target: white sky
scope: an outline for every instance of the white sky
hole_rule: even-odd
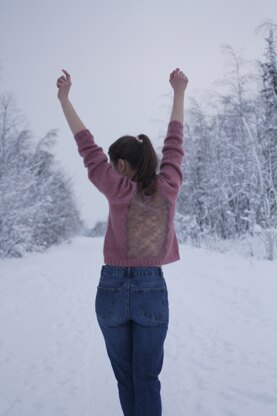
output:
[[[264,46],[263,35],[254,34],[255,28],[266,19],[277,19],[277,2],[273,0],[254,1],[250,0],[204,0],[200,1],[170,0],[119,0],[115,1],[91,0],[68,1],[60,0],[0,0],[0,38],[1,90],[14,92],[18,107],[26,117],[28,125],[37,140],[52,128],[59,129],[59,144],[54,148],[58,158],[69,175],[74,177],[74,186],[83,218],[91,226],[99,219],[107,219],[108,205],[104,196],[98,192],[88,180],[73,137],[67,125],[57,98],[56,79],[62,74],[61,67],[70,71],[73,83],[70,98],[81,118],[94,135],[96,141],[106,152],[110,144],[123,134],[148,134],[156,148],[162,143],[168,122],[171,102],[171,88],[168,80],[170,72],[179,66],[189,78],[187,96],[198,97],[199,91],[210,88],[212,83],[223,75],[226,62],[219,46],[228,43],[248,59],[261,58]]]

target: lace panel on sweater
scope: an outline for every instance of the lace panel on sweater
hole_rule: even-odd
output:
[[[167,198],[163,196],[158,192],[155,196],[144,196],[138,193],[134,197],[130,204],[126,220],[127,258],[146,258],[163,256],[165,252],[167,234],[169,217],[169,207]]]

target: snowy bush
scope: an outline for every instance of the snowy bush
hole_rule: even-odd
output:
[[[91,229],[85,231],[84,235],[88,237],[101,237],[105,235],[106,230],[107,226],[107,222],[105,221],[97,221],[94,227]]]
[[[262,232],[262,239],[263,239],[266,250],[267,258],[269,260],[274,260],[275,248],[277,245],[277,229],[275,228],[267,228],[269,229],[264,229]]]
[[[179,243],[191,242],[192,243],[197,246],[199,245],[200,231],[199,225],[197,223],[195,216],[183,215],[180,212],[176,211],[174,222],[175,224],[176,235]]]

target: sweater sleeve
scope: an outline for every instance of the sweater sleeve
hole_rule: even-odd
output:
[[[184,155],[183,144],[183,124],[178,121],[170,121],[168,125],[167,135],[166,136],[162,152],[162,159],[160,165],[160,171],[159,176],[169,185],[170,193],[173,198],[177,198],[179,190],[183,180],[183,177],[181,169],[181,165],[182,159]]]
[[[108,161],[108,159],[102,148],[95,143],[94,138],[88,129],[84,129],[75,134],[74,137],[78,147],[78,151],[83,160],[84,165],[88,171],[88,178],[96,187],[100,192],[104,194],[109,201],[113,201],[119,198],[122,200],[122,198],[127,197],[132,188],[132,186],[130,178],[119,175]]]

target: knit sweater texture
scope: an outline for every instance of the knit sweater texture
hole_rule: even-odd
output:
[[[74,137],[78,147],[78,151],[88,172],[88,178],[107,199],[109,204],[109,212],[103,250],[104,263],[108,265],[132,267],[143,267],[160,266],[180,260],[179,248],[174,223],[176,203],[183,179],[181,168],[182,159],[184,155],[183,142],[183,124],[178,121],[169,121],[167,132],[162,151],[158,177],[158,192],[153,196],[146,196],[138,192],[138,183],[130,178],[118,174],[110,163],[102,148],[95,143],[94,138],[90,131],[86,129],[79,131]]]

